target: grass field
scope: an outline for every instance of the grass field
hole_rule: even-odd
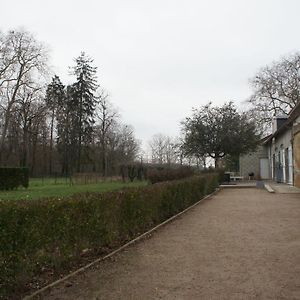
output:
[[[143,186],[147,185],[147,181],[126,182],[127,183],[119,182],[110,182],[110,181],[98,183],[86,184],[75,184],[71,185],[69,181],[64,178],[51,179],[47,178],[48,179],[30,179],[29,188],[27,189],[22,188],[18,188],[18,190],[8,191],[0,191],[0,200],[5,200],[36,199],[48,197],[60,197],[67,196],[82,192],[103,192],[116,190],[120,189],[124,187],[132,187]]]

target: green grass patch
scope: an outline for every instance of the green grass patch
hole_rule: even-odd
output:
[[[75,184],[71,185],[69,180],[64,178],[60,178],[54,179],[46,178],[48,179],[30,179],[30,181],[28,189],[20,188],[16,190],[4,191],[0,191],[0,200],[23,200],[28,199],[28,200],[44,198],[55,197],[64,197],[73,195],[78,193],[91,192],[105,192],[117,190],[121,189],[125,187],[133,187],[146,186],[148,182],[144,181],[126,182],[104,182],[88,184]]]

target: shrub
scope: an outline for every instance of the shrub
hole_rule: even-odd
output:
[[[141,164],[133,163],[135,164],[120,165],[120,175],[122,176],[122,180],[124,181],[128,178],[131,182],[133,182],[135,178],[136,178],[141,181],[146,178],[146,173],[147,171],[145,167]]]
[[[181,168],[173,169],[151,169],[148,171],[147,178],[152,184],[165,181],[176,180],[185,178],[190,177],[194,174],[193,169],[189,167],[179,167]]]
[[[29,184],[29,172],[28,168],[11,168],[1,167],[0,170],[0,190],[9,190],[17,188],[20,186],[27,188]]]
[[[218,169],[212,168],[208,168],[203,170],[202,169],[201,174],[217,174],[218,176],[218,180],[219,184],[220,184],[225,181],[224,180],[225,169],[221,168],[216,168]]]
[[[126,241],[135,237],[198,201],[206,194],[211,192],[218,186],[218,179],[216,174],[208,174],[204,176],[196,176],[176,181],[160,183],[141,188],[128,188],[120,191],[104,193],[84,193],[61,199],[57,198],[25,201],[0,201],[0,290],[10,296],[23,290],[32,277],[37,276],[42,269],[49,268],[57,274],[61,270],[69,266],[80,259],[80,255],[84,249],[98,250],[104,247],[109,247],[120,245]]]

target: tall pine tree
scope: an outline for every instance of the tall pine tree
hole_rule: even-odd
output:
[[[57,115],[57,136],[58,134],[57,145],[58,151],[60,154],[62,169],[62,174],[69,175],[71,174],[74,168],[74,162],[76,162],[77,156],[77,130],[76,126],[77,112],[77,106],[74,105],[75,93],[73,85],[68,85],[65,91],[65,98],[63,104],[60,109]]]
[[[82,52],[80,56],[75,59],[76,64],[73,68],[73,73],[76,77],[76,81],[73,85],[73,109],[75,114],[73,122],[73,130],[75,130],[77,155],[76,160],[76,168],[77,172],[81,171],[82,156],[83,152],[83,147],[87,148],[88,144],[91,142],[95,121],[95,111],[97,102],[97,98],[95,94],[98,87],[96,74],[97,68],[92,66],[93,60],[87,56]]]
[[[65,96],[65,88],[60,79],[56,74],[52,79],[52,82],[48,85],[46,93],[45,101],[48,109],[50,113],[50,141],[49,164],[49,173],[51,176],[52,172],[53,143],[54,127],[54,121],[59,119],[58,115],[62,108],[64,104]]]

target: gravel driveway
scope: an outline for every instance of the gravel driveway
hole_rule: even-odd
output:
[[[270,194],[264,190],[245,188],[247,189],[227,189],[206,200],[176,220],[160,229],[149,238],[128,248],[111,259],[101,263],[96,267],[62,284],[43,297],[45,299],[208,299],[300,299],[300,194]]]

